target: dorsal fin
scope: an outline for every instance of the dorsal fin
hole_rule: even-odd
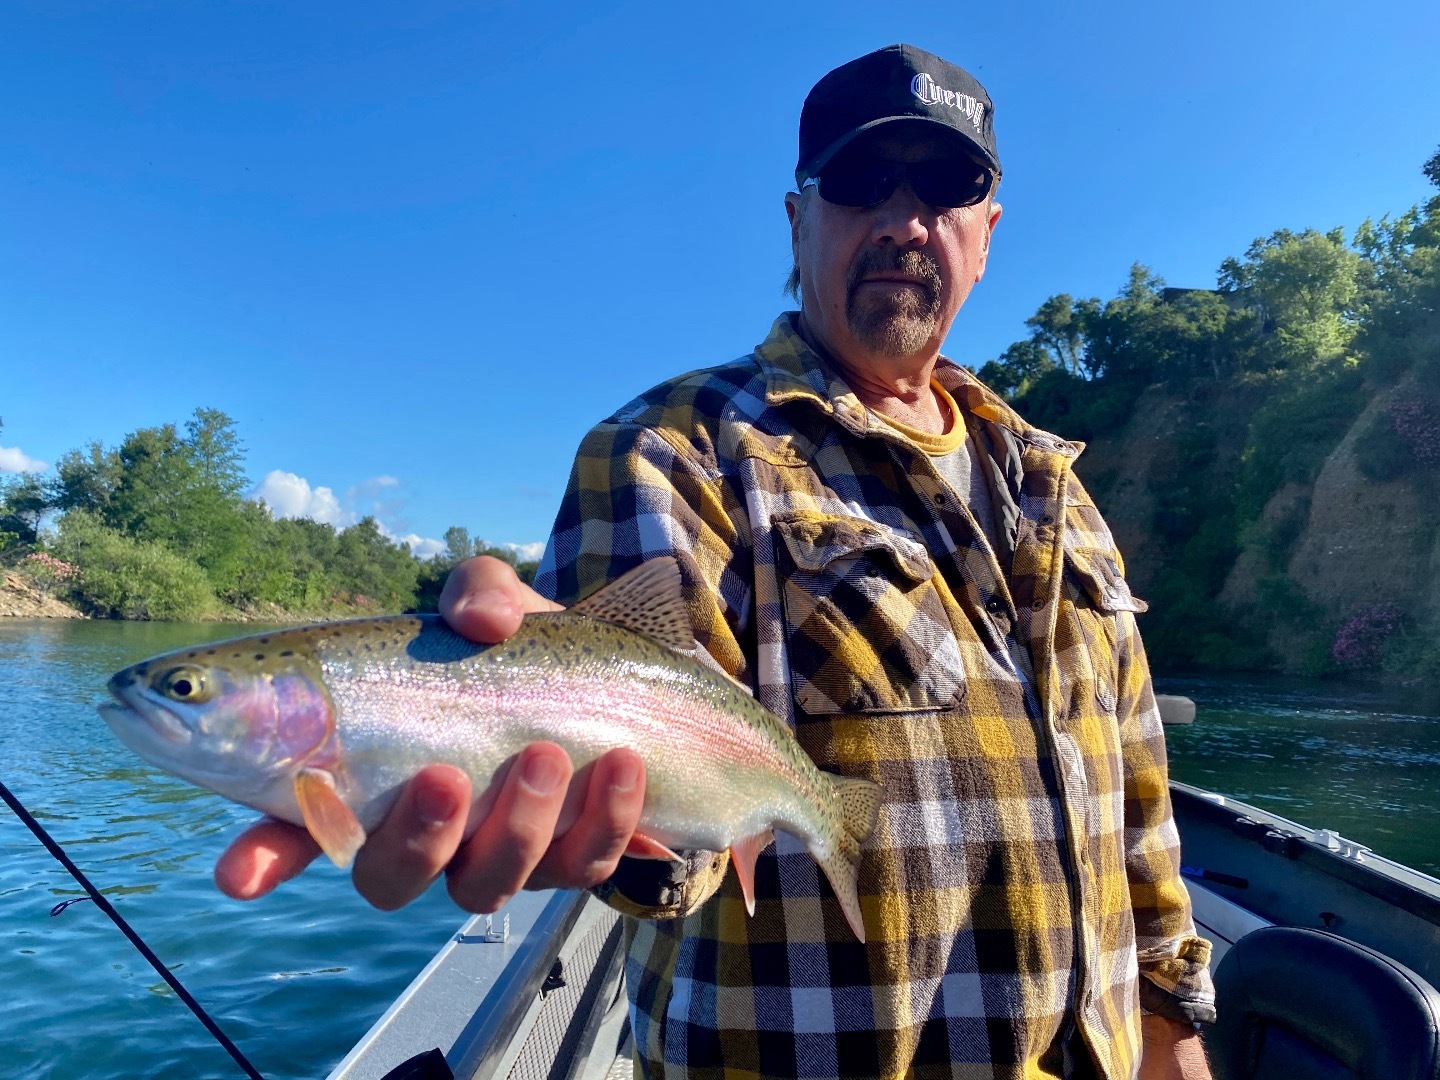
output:
[[[695,647],[694,633],[684,601],[678,564],[673,557],[665,556],[646,561],[572,607],[572,611],[611,623],[644,635],[674,650],[688,652]]]

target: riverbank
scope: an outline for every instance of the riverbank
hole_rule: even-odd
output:
[[[82,619],[88,617],[78,610],[49,596],[12,571],[0,570],[0,618],[41,619]]]

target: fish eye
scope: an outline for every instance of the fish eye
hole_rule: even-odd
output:
[[[208,701],[212,695],[212,691],[204,672],[197,668],[187,666],[174,669],[162,676],[157,683],[157,689],[166,696],[178,702],[197,703]]]

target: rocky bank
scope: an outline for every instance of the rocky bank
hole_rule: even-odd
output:
[[[43,593],[15,572],[0,569],[0,618],[40,619],[45,618],[86,618],[80,611]]]

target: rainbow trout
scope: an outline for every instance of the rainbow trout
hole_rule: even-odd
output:
[[[188,781],[275,817],[305,826],[336,865],[346,866],[416,772],[432,761],[451,764],[468,773],[479,793],[525,745],[542,739],[559,744],[579,768],[615,747],[629,747],[646,761],[644,814],[631,853],[673,859],[676,847],[730,851],[748,910],[754,914],[754,861],[779,828],[801,839],[822,867],[857,938],[865,938],[857,891],[860,845],[873,828],[879,803],[876,784],[820,772],[780,719],[760,705],[737,683],[679,651],[695,647],[673,558],[649,561],[565,612],[526,615],[517,634],[495,646],[478,645],[456,635],[436,616],[399,616],[342,621],[262,634],[172,652],[121,670],[107,684],[115,700],[99,709],[119,739],[146,760]]]

